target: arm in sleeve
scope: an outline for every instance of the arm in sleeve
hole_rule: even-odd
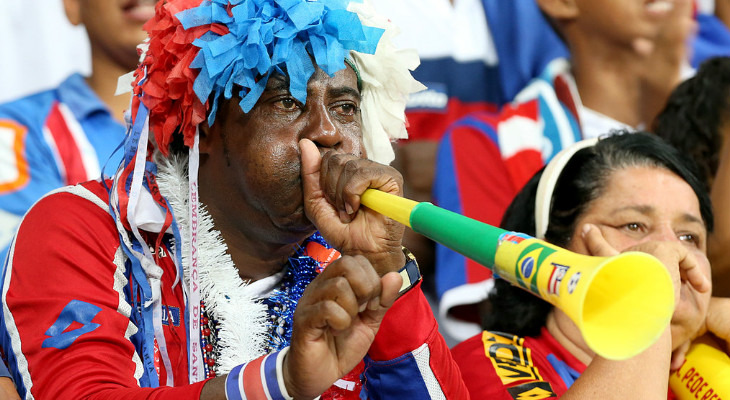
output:
[[[419,284],[399,298],[387,313],[365,360],[364,387],[369,399],[389,399],[398,398],[421,399],[468,399],[469,395],[464,384],[458,367],[452,358],[449,349],[438,331],[438,326]]]
[[[47,197],[38,202],[25,217],[9,255],[3,281],[2,343],[8,357],[8,361],[21,395],[44,399],[164,399],[199,398],[204,382],[172,388],[140,388],[137,379],[141,374],[141,360],[129,338],[138,328],[129,320],[130,308],[121,290],[127,283],[123,272],[124,264],[114,223],[106,211],[97,205],[74,194],[61,192]]]

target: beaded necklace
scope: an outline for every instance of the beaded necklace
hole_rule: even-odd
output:
[[[267,321],[269,337],[266,349],[266,353],[278,351],[289,345],[291,340],[293,317],[296,306],[307,286],[323,269],[320,262],[306,254],[306,245],[310,242],[316,242],[327,248],[331,248],[318,232],[305,240],[293,256],[289,258],[287,268],[279,288],[275,290],[271,296],[261,301],[267,306],[269,317]],[[206,377],[211,378],[216,376],[215,366],[217,357],[216,348],[218,328],[217,321],[210,316],[203,302],[201,301],[200,329],[204,371]]]

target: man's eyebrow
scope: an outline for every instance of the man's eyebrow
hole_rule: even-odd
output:
[[[266,90],[273,91],[289,91],[290,82],[288,78],[280,74],[275,74],[270,77],[267,83]]]
[[[342,86],[338,87],[334,87],[327,90],[328,96],[334,98],[345,96],[350,96],[355,97],[358,102],[361,100],[361,96],[360,91],[352,87],[348,86]]]

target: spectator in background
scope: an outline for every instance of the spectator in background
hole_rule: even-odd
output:
[[[711,298],[710,266],[705,253],[707,234],[713,227],[710,199],[701,182],[694,173],[693,165],[676,150],[655,136],[645,133],[613,135],[587,147],[581,142],[556,157],[555,162],[564,162],[564,167],[547,168],[534,176],[517,196],[505,214],[502,228],[523,232],[578,253],[596,256],[612,256],[625,251],[642,251],[653,255],[663,262],[673,279],[676,305],[670,324],[656,342],[635,357],[618,361],[598,356],[588,347],[579,329],[566,313],[524,290],[498,278],[489,299],[493,310],[484,317],[484,332],[452,349],[472,398],[495,399],[520,398],[519,394],[543,394],[542,398],[555,398],[570,394],[578,398],[622,398],[666,399],[669,371],[681,366],[688,343],[707,329],[718,335],[722,342],[730,339],[727,322],[729,299]],[[538,207],[546,207],[547,221],[538,220]],[[560,294],[564,296],[568,281],[564,280]],[[638,277],[643,265],[636,265]],[[526,371],[519,376],[513,371]]]
[[[543,17],[535,1],[471,0],[375,0],[374,4],[378,10],[403,28],[403,33],[395,40],[402,48],[417,48],[422,64],[413,74],[427,86],[427,90],[413,95],[408,103],[409,139],[398,142],[395,165],[406,178],[406,196],[421,201],[431,201],[438,142],[452,123],[470,112],[492,111],[510,101],[534,78],[540,76],[549,62],[555,59],[569,57],[568,49]],[[715,0],[698,0],[696,19],[700,28],[697,36],[692,43],[691,60],[693,66],[699,61],[716,54],[730,54],[730,33],[715,16]],[[407,231],[405,240],[418,256],[425,274],[431,273],[433,261],[433,243],[424,237]],[[717,9],[719,15],[728,0],[718,0]]]
[[[688,0],[642,2],[606,0],[520,0],[521,7],[538,7],[565,42],[570,52],[570,59],[555,59],[506,106],[497,113],[473,113],[453,124],[442,140],[439,150],[434,194],[436,202],[443,207],[496,226],[510,201],[530,177],[563,148],[581,139],[594,137],[614,129],[634,129],[653,119],[680,78],[680,70],[687,65],[686,43],[695,23],[692,17],[692,3]],[[479,331],[475,305],[485,298],[491,283],[491,274],[486,268],[438,245],[436,272],[441,315],[448,333],[463,339]]]
[[[715,205],[715,229],[708,239],[708,253],[713,270],[713,281],[715,293],[722,296],[730,296],[730,257],[726,254],[730,240],[730,196],[730,142],[727,138],[730,133],[730,58],[722,57],[708,60],[702,64],[695,75],[678,86],[671,95],[665,108],[655,121],[652,130],[682,152],[691,156],[700,168],[701,176],[710,190],[712,200]]]
[[[77,74],[71,75],[56,88],[38,93],[0,105],[0,224],[0,260],[4,260],[7,248],[17,225],[28,208],[47,192],[62,186],[97,178],[106,163],[105,175],[111,175],[119,163],[121,155],[109,158],[124,138],[123,111],[128,105],[128,98],[124,96],[115,97],[117,78],[135,68],[139,57],[135,47],[146,37],[141,25],[154,13],[153,0],[111,2],[107,0],[64,0],[66,15],[73,25],[85,24],[91,45],[92,75],[86,79]]]

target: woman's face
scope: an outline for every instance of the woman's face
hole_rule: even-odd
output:
[[[579,237],[582,228],[587,222],[597,226],[606,240],[618,251],[623,251],[641,243],[652,241],[667,241],[679,243],[687,248],[709,280],[711,274],[709,261],[706,256],[706,246],[707,234],[705,225],[701,217],[699,202],[691,187],[677,175],[663,168],[649,167],[631,167],[614,172],[609,178],[602,196],[591,203],[577,222],[573,238]],[[698,292],[688,283],[683,280],[680,292],[680,300],[672,319],[672,331],[673,343],[679,344],[692,338],[704,319],[711,294]],[[572,240],[568,247],[572,251],[584,254],[590,254],[581,240]]]

